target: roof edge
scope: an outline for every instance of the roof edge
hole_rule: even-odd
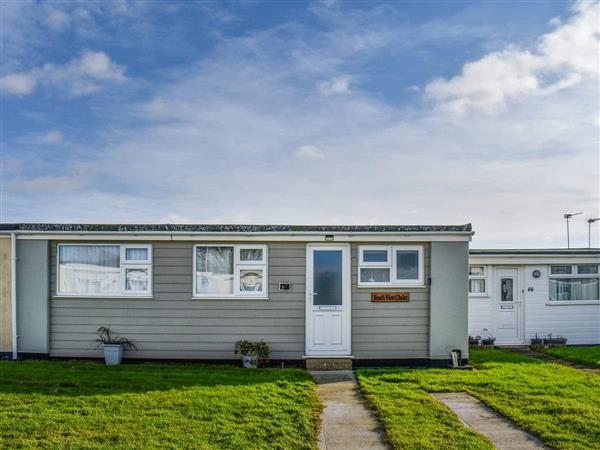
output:
[[[239,224],[69,224],[47,223],[0,223],[0,232],[59,233],[293,233],[430,233],[467,233],[472,234],[472,227],[470,223],[459,225],[261,225]]]

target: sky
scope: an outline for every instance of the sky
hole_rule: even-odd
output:
[[[598,2],[524,1],[274,1],[182,2],[173,1],[35,2],[3,0],[0,4],[1,55],[0,222],[151,223],[414,224],[455,224],[471,222],[476,233],[471,247],[534,248],[567,246],[564,213],[584,212],[571,220],[571,246],[588,246],[588,218],[600,216],[600,158],[599,55],[600,7]],[[600,221],[592,225],[592,246],[600,246]]]

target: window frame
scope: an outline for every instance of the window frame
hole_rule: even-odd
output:
[[[365,267],[380,268],[384,268],[388,267],[391,263],[392,257],[392,246],[378,245],[371,246],[359,246],[359,262],[361,266]],[[380,251],[384,250],[387,251],[387,257],[385,262],[364,262],[364,250],[370,251],[371,250]],[[391,273],[390,275],[390,281],[391,279]]]
[[[600,265],[591,263],[575,263],[573,264],[550,264],[548,270],[548,302],[551,304],[574,304],[579,302],[583,303],[600,302]],[[550,298],[551,286],[551,280],[555,279],[598,279],[599,293],[598,298],[594,299],[562,300]],[[595,265],[599,267],[598,273],[590,274],[580,274],[577,266],[591,266]],[[567,274],[552,274],[552,266],[571,266],[571,272]]]
[[[364,288],[383,287],[381,288],[410,287],[425,287],[424,280],[424,245],[360,245],[358,249],[357,274],[357,287]],[[401,279],[397,278],[397,272],[396,268],[397,258],[396,251],[418,251],[418,279]],[[361,281],[361,269],[390,269],[390,282],[369,282]],[[384,250],[388,250],[388,255],[387,262],[363,262],[364,250]]]
[[[268,299],[268,244],[233,244],[225,243],[197,243],[193,245],[192,252],[193,263],[192,268],[192,299],[212,299],[216,300],[221,299]],[[196,265],[197,261],[196,254],[198,247],[228,247],[233,248],[233,293],[229,294],[205,294],[197,293],[197,286]],[[263,291],[240,291],[240,270],[256,270],[263,269]],[[240,261],[240,250],[245,249],[262,249],[262,261]]]
[[[56,246],[56,285],[54,297],[85,298],[153,298],[153,267],[152,244],[124,244],[109,242],[103,243],[58,243]],[[60,248],[68,246],[72,247],[93,246],[103,247],[101,246],[119,247],[119,264],[120,278],[119,283],[120,289],[120,293],[82,293],[60,292]],[[148,291],[129,291],[125,289],[126,285],[125,268],[141,268],[148,269]],[[125,248],[144,248],[148,249],[148,259],[144,262],[137,261],[125,262]]]
[[[468,269],[468,297],[489,297],[488,288],[488,282],[487,277],[488,273],[487,266],[480,264],[469,264]],[[484,292],[470,293],[470,281],[473,280],[481,280],[481,278],[484,282]],[[483,275],[471,275],[470,272],[471,267],[481,267],[483,270]]]

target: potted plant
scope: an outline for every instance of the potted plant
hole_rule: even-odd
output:
[[[490,336],[487,337],[482,339],[481,344],[485,347],[493,347],[496,339],[497,338]]]
[[[98,338],[96,341],[98,344],[97,348],[101,345],[103,348],[106,366],[118,365],[121,364],[122,356],[124,348],[138,350],[131,340],[126,338],[114,335],[108,327],[100,327],[97,331]]]
[[[564,345],[566,345],[567,339],[559,335],[558,337],[554,337],[553,338],[552,333],[549,333],[547,338],[544,338],[544,344],[551,346]]]
[[[242,363],[244,367],[254,369],[263,364],[267,363],[270,357],[271,353],[270,347],[263,340],[256,342],[245,340],[240,340],[235,343],[234,351],[236,355],[240,354],[242,358]]]
[[[543,345],[544,341],[544,339],[539,337],[537,333],[536,333],[534,337],[530,339],[530,345],[534,346],[538,346]]]
[[[473,337],[474,336],[469,336],[469,346],[474,347],[480,346],[481,336],[477,336]]]

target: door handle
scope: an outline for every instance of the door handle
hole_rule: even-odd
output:
[[[317,296],[319,294],[317,292],[313,292],[312,294],[313,296]]]

